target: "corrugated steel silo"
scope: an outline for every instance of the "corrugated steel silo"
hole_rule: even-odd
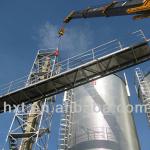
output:
[[[69,144],[69,150],[138,150],[140,149],[137,136],[134,122],[131,113],[125,112],[120,112],[116,111],[121,107],[115,107],[120,105],[124,107],[129,104],[129,100],[127,94],[125,82],[119,77],[116,75],[111,75],[106,77],[85,85],[79,87],[74,89],[74,100],[76,107],[75,107],[77,112],[73,113],[72,120],[72,127],[71,136]]]

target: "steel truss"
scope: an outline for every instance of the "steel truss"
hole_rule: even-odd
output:
[[[7,149],[6,148],[7,143],[9,143],[9,149],[14,150],[47,150],[48,148],[48,144],[51,130],[51,126],[52,118],[54,110],[55,96],[54,96],[43,99],[40,99],[40,100],[31,104],[23,104],[17,107],[12,123],[10,127],[8,135],[6,139],[6,143],[3,149]],[[44,51],[39,51],[34,62],[28,78],[26,82],[26,86],[30,86],[29,85],[40,81],[46,78],[45,73],[49,74],[49,77],[57,73],[53,71],[57,62],[58,52],[58,50],[51,52],[50,50],[46,50]]]
[[[34,83],[29,86],[21,88],[16,91],[10,92],[5,95],[0,97],[0,112],[3,112],[4,107],[3,106],[4,102],[13,106],[13,104],[19,104],[23,102],[28,103],[34,102],[47,97],[52,96],[65,91],[79,86],[92,81],[92,80],[96,80],[96,78],[101,78],[106,76],[136,65],[144,62],[150,59],[150,48],[148,40],[125,48],[116,48],[120,50],[111,53],[107,55],[102,56],[97,53],[102,51],[99,51],[99,48],[90,51],[90,55],[86,54],[86,56],[84,53],[84,60],[83,57],[76,58],[73,62],[68,61],[68,63],[73,65],[73,67],[72,66],[67,69],[63,70],[63,64],[61,64],[61,71],[58,75],[54,75],[36,83]],[[49,73],[44,75],[49,76]],[[74,67],[75,64],[76,65],[77,64],[78,65]]]

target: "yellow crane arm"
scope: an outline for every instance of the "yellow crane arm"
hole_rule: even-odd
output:
[[[95,7],[89,7],[85,9],[76,11],[71,11],[67,17],[65,17],[64,22],[63,20],[64,24],[70,23],[69,22],[73,19],[87,18],[102,17],[108,17],[119,16],[132,15],[136,15],[132,18],[137,19],[150,18],[150,0],[134,0],[118,1],[114,1],[114,0],[110,3],[107,3],[107,4]],[[64,28],[61,28],[59,31],[59,36],[62,36],[64,33]]]
[[[140,13],[140,12],[143,12],[143,13],[145,12],[145,13],[147,12],[147,13],[150,13],[150,0],[146,0],[144,2],[143,5],[137,7],[129,8],[127,11],[129,14],[133,14],[133,13]],[[146,12],[145,11],[146,11]],[[148,12],[147,11],[148,11]]]

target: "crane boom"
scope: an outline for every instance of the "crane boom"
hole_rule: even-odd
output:
[[[66,16],[63,22],[64,22],[64,24],[70,23],[69,22],[74,19],[86,18],[103,17],[123,16],[128,15],[134,15],[133,18],[133,19],[137,20],[145,18],[150,18],[150,0],[128,0],[124,1],[113,1],[110,3],[105,4],[100,6],[94,7],[89,7],[85,9],[76,11],[71,11],[67,17]],[[59,36],[62,36],[64,33],[64,27],[62,27],[59,31]]]
[[[122,1],[120,2],[114,1],[108,4],[105,4],[101,6],[93,7],[89,7],[85,9],[77,11],[71,11],[68,16],[64,19],[64,23],[68,23],[73,19],[84,18],[101,17],[110,17],[114,16],[131,15],[141,15],[141,18],[143,15],[148,16],[148,14],[150,18],[150,0],[128,0],[126,1]]]

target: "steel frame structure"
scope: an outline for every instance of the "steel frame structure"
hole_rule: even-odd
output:
[[[150,50],[149,41],[145,39],[144,43],[143,41],[138,43],[139,44],[132,45],[124,48],[120,48],[120,43],[118,43],[118,47],[115,47],[115,52],[113,52],[106,54],[107,50],[103,55],[101,54],[102,50],[106,47],[92,49],[86,54],[76,57],[74,61],[73,62],[71,58],[69,61],[67,60],[66,66],[65,70],[63,64],[60,63],[62,66],[60,73],[56,75],[54,75],[50,77],[49,76],[49,74],[45,74],[48,78],[42,80],[25,87],[24,86],[14,91],[14,90],[5,94],[0,97],[0,112],[3,112],[4,107],[3,106],[4,102],[5,102],[13,107],[14,104],[20,104],[23,102],[27,103],[31,103],[47,97],[52,96],[65,91],[84,84],[96,79],[97,78],[101,78],[108,75],[136,65],[144,62],[150,59]],[[68,68],[68,64],[70,64],[69,66]]]
[[[17,108],[12,122],[6,139],[6,143],[3,149],[6,149],[6,144],[9,143],[9,149],[14,150],[47,150],[48,148],[48,143],[49,141],[52,118],[54,110],[55,96],[54,96],[43,99],[40,99],[40,100],[31,104],[23,104],[18,107]],[[49,73],[49,77],[56,73],[54,70],[55,66],[57,62],[58,50],[51,52],[51,50],[39,51],[34,62],[28,78],[26,82],[26,86],[30,86],[29,85],[37,82],[46,78],[45,73]]]

